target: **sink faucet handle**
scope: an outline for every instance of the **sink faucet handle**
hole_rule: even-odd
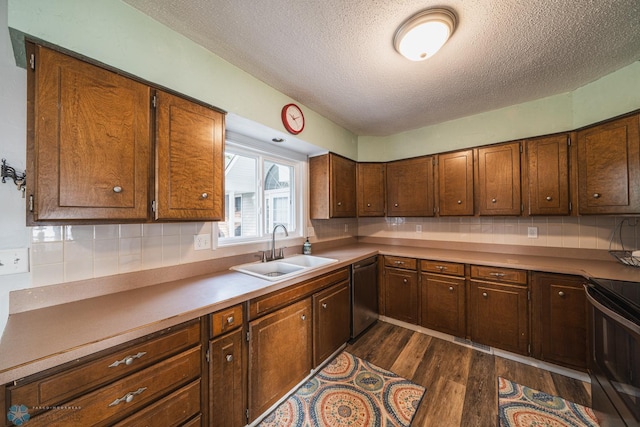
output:
[[[282,259],[283,257],[284,259],[284,254],[283,250],[287,247],[280,247],[279,249],[278,258]]]
[[[259,254],[255,256],[261,258],[261,262],[267,262],[267,252],[269,251],[259,251]]]

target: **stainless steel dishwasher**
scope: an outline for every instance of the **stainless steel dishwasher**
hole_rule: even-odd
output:
[[[375,322],[378,318],[378,314],[377,257],[375,256],[358,262],[352,265],[352,300],[351,339],[354,339]]]

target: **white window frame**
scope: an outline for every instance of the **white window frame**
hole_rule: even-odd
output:
[[[306,174],[307,168],[307,158],[305,154],[297,153],[282,149],[240,134],[227,131],[225,154],[228,149],[240,155],[258,158],[256,190],[260,193],[257,198],[258,208],[258,236],[242,237],[229,236],[218,238],[218,247],[226,247],[271,241],[272,230],[265,230],[265,198],[263,185],[264,173],[264,162],[269,161],[293,167],[293,186],[294,207],[293,220],[295,224],[295,230],[288,230],[289,234],[288,238],[296,238],[303,237],[306,226],[305,217],[307,202],[305,198],[305,190],[307,186]],[[278,242],[286,238],[278,235]]]

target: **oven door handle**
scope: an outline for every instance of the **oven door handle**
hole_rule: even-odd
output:
[[[635,334],[640,335],[640,326],[637,325],[614,311],[613,311],[605,306],[590,295],[587,285],[584,285],[586,296],[589,302],[597,309],[601,312],[606,315],[619,324],[623,326]]]

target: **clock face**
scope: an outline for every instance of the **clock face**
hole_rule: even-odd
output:
[[[301,110],[297,105],[293,104],[288,104],[283,107],[282,112],[282,118],[283,124],[288,132],[295,135],[300,133],[304,128],[305,123],[303,114]]]

